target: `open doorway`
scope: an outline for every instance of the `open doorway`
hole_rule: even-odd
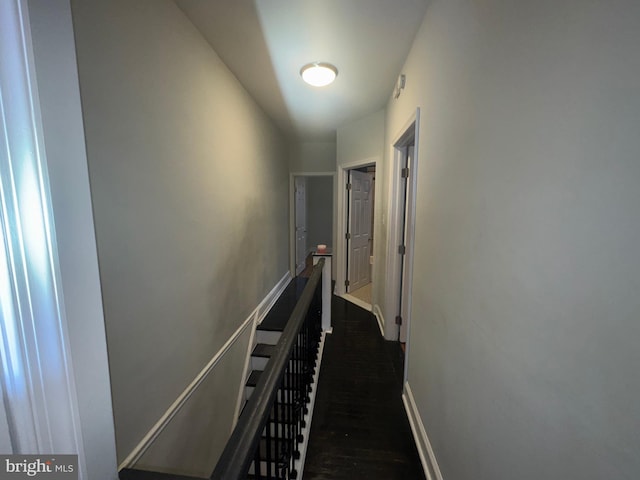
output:
[[[308,254],[307,229],[307,194],[306,190],[307,184],[307,177],[299,176],[294,178],[294,218],[295,242],[294,246],[295,250],[295,276],[299,275],[305,268],[305,260]]]
[[[375,302],[374,286],[375,281],[374,268],[374,242],[376,189],[380,187],[375,182],[377,157],[342,165],[338,172],[337,204],[338,232],[336,276],[336,293],[351,302],[371,312]]]
[[[374,229],[375,181],[375,164],[348,170],[348,181],[346,189],[347,224],[347,232],[346,237],[347,243],[346,254],[347,266],[345,287],[346,293],[365,304],[366,308],[370,310],[372,303],[372,277]]]
[[[334,173],[291,173],[291,231],[292,241],[291,270],[294,275],[301,275],[310,267],[311,255],[319,245],[326,245],[329,252],[331,252],[334,236],[333,229],[333,203]]]
[[[392,320],[385,323],[385,339],[400,341],[405,351],[404,376],[405,381],[408,373],[408,354],[410,346],[411,306],[411,292],[414,249],[415,205],[417,184],[419,108],[392,143],[391,186],[389,201],[389,225],[387,259],[388,285],[386,300],[386,318]]]

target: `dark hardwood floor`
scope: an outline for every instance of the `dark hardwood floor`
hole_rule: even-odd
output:
[[[387,342],[381,337],[374,315],[340,298],[334,296],[332,310],[333,334],[327,336],[320,373],[320,377],[303,479],[308,480],[372,479],[397,480],[425,479],[401,398],[403,355],[398,342]]]

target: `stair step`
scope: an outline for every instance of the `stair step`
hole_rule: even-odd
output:
[[[258,343],[255,347],[252,353],[252,356],[259,357],[270,357],[274,354],[276,350],[276,346],[262,343]]]
[[[277,344],[282,333],[281,331],[263,330],[258,328],[256,331],[256,339],[258,343],[268,344],[273,345]]]
[[[252,353],[252,358],[270,358],[276,353],[277,349],[277,345],[261,344],[257,344]],[[296,349],[295,348],[293,354],[292,359],[298,359],[302,358],[306,355],[307,349],[306,347],[300,347]],[[317,356],[318,348],[316,347],[312,352],[314,356]]]
[[[246,386],[251,387],[256,387],[263,372],[264,371],[258,370],[253,370],[250,375],[246,382]],[[292,385],[290,385],[291,377],[287,375],[285,379],[284,385],[285,389],[290,390],[292,389]],[[300,376],[299,374],[294,376],[299,378]],[[295,382],[295,377],[294,380]]]
[[[254,370],[264,370],[272,356],[274,355],[277,350],[277,346],[263,343],[258,343],[255,347],[251,355],[251,368]]]
[[[262,371],[257,370],[253,370],[250,375],[248,379],[247,378],[246,386],[255,387],[257,384],[262,373]]]

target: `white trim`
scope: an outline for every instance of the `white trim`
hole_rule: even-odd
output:
[[[394,145],[395,141],[391,145],[391,160],[389,168],[389,173],[388,212],[386,265],[387,283],[385,303],[386,309],[386,317],[393,320],[398,314],[398,287],[400,284],[398,247],[398,239],[401,233],[401,219],[400,211],[401,203],[399,199],[400,182],[401,176],[399,171],[402,167],[398,152]],[[389,340],[397,340],[397,325],[392,321],[390,325],[385,325],[385,338]]]
[[[14,453],[78,453],[80,479],[88,477],[72,357],[70,353],[68,325],[64,301],[56,233],[35,70],[27,0],[0,1],[0,57],[0,168],[3,173],[0,183],[0,300],[0,353],[2,368],[2,387],[10,438]]]
[[[254,318],[256,313],[252,313],[240,326],[187,387],[178,397],[122,463],[118,467],[119,470],[133,466],[146,451],[191,396],[206,377],[214,368],[224,355],[237,340]]]
[[[384,338],[384,322],[385,322],[383,314],[381,309],[379,305],[378,304],[374,304],[372,310],[372,312],[376,318],[380,331],[382,337]]]
[[[321,322],[322,331],[332,331],[331,316],[332,293],[331,288],[332,266],[332,255],[313,255],[312,259],[314,267],[323,257],[325,262],[322,269],[321,284],[321,303],[322,307]]]
[[[419,109],[418,107],[393,139],[390,145],[390,176],[388,198],[387,270],[388,284],[386,299],[386,318],[394,318],[400,313],[397,312],[399,296],[401,258],[398,254],[398,245],[403,233],[403,227],[401,215],[405,199],[400,197],[402,178],[401,173],[404,154],[403,142],[410,136],[414,136],[414,160],[409,178],[410,196],[407,203],[415,202],[416,179],[418,148]],[[411,269],[413,250],[413,225],[415,221],[415,212],[408,211],[409,215],[406,219],[409,239],[406,240],[407,248],[405,255],[406,265]],[[398,333],[398,327],[393,323],[385,327],[385,339],[396,340]],[[403,285],[403,291],[410,291],[410,281]],[[406,323],[410,321],[408,317],[403,319]],[[411,298],[405,297],[409,302]]]
[[[230,435],[235,428],[245,399],[246,380],[247,380],[251,367],[251,360],[256,334],[256,328],[258,324],[256,315],[251,330],[250,337],[245,355],[245,360],[242,374],[240,378],[235,410],[234,411],[234,415],[230,431]]]
[[[173,418],[185,404],[217,364],[243,333],[250,324],[257,325],[263,318],[286,286],[291,274],[287,272],[276,285],[245,320],[194,379],[178,397],[118,467],[118,471],[133,466],[148,449]],[[251,343],[248,350],[251,351]]]
[[[414,438],[419,455],[427,480],[443,480],[433,449],[428,437],[413,395],[409,383],[405,381],[402,398]]]
[[[312,172],[297,171],[289,173],[289,229],[290,247],[289,251],[290,261],[290,271],[293,277],[296,270],[296,264],[295,251],[296,247],[295,238],[295,182],[294,178],[298,176],[308,177],[319,176],[330,176],[334,178],[333,187],[335,193],[336,188],[336,184],[335,180],[336,176],[336,171],[326,171]],[[334,234],[332,240],[334,243],[336,239],[334,230]],[[335,217],[334,219],[334,228],[335,230]]]
[[[300,171],[296,171],[294,172],[290,172],[290,176],[310,176],[308,177],[315,176],[335,176],[336,172],[334,171],[320,171],[312,172]]]
[[[372,165],[376,166],[376,176],[381,172],[378,171],[381,164],[381,158],[376,156],[345,163],[340,165],[337,172],[336,199],[336,214],[337,218],[336,233],[336,245],[334,245],[335,271],[336,281],[335,294],[341,296],[347,293],[345,288],[346,270],[346,252],[347,248],[346,243],[345,234],[347,230],[346,197],[345,193],[348,176],[347,172],[352,169]],[[374,219],[382,198],[380,194],[381,182],[375,181],[375,190]],[[376,279],[375,275],[376,269],[374,268],[372,274],[372,286],[376,284]]]
[[[372,312],[372,305],[350,294],[346,293],[341,295],[340,296],[340,297],[366,310],[370,312]]]
[[[303,441],[300,447],[300,457],[298,460],[294,460],[294,465],[300,477],[300,480],[302,480],[303,476],[304,468],[312,421],[318,384],[319,376],[325,342],[327,332],[322,331],[318,352],[317,367],[313,379],[312,388],[310,394],[310,401],[308,405],[308,409],[309,413],[304,418],[306,425],[301,432],[303,436]]]

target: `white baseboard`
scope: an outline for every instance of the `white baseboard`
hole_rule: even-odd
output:
[[[250,324],[254,330],[256,325],[261,322],[291,279],[291,274],[287,272],[233,334],[166,411],[118,467],[118,471],[124,468],[131,468],[140,459],[196,390],[213,370],[217,364],[243,333]],[[249,348],[249,355],[252,347],[250,341]],[[248,368],[245,360],[245,369]]]
[[[416,445],[419,455],[427,480],[443,480],[437,461],[416,404],[409,383],[405,381],[402,397]]]
[[[379,305],[375,304],[373,307],[372,312],[375,316],[380,330],[380,332],[383,338],[385,337],[384,330],[384,319],[383,314]]]

